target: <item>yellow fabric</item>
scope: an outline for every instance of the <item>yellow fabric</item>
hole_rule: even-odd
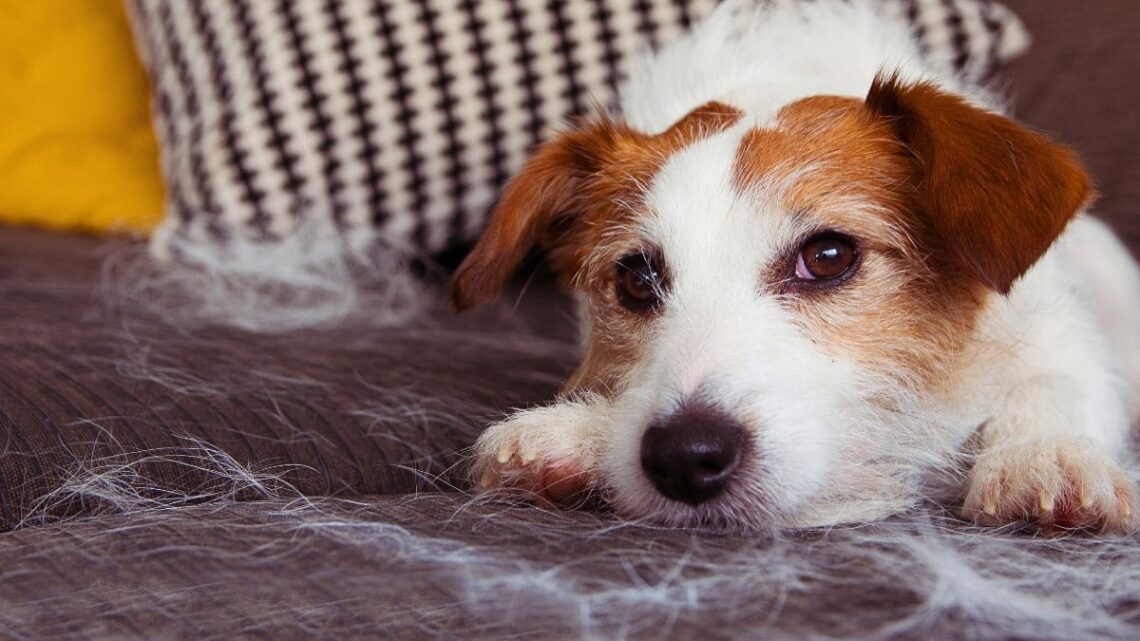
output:
[[[149,113],[148,82],[136,56],[122,0],[0,0],[0,222],[43,225],[51,228],[91,231],[146,231],[161,219],[163,194],[157,148]]]

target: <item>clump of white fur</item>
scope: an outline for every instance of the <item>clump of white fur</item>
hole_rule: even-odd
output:
[[[156,449],[131,454],[122,453],[92,461],[67,471],[61,484],[55,489],[39,498],[15,528],[58,520],[60,511],[66,511],[69,504],[81,504],[86,513],[118,513],[122,514],[153,513],[206,502],[277,498],[284,495],[300,496],[299,492],[283,480],[282,474],[291,466],[284,466],[274,469],[254,470],[242,464],[227,453],[197,438],[185,436],[185,447]],[[205,475],[206,481],[193,489],[165,487],[146,473],[146,468],[157,464],[175,466]]]
[[[951,628],[959,639],[1135,639],[1140,632],[1134,609],[1140,583],[1140,539],[1041,539],[965,526],[934,508],[922,507],[877,525],[756,537],[721,537],[627,524],[590,514],[547,512],[485,500],[435,494],[354,500],[311,499],[199,442],[166,459],[213,473],[218,488],[259,488],[256,518],[244,509],[239,536],[216,543],[207,534],[234,504],[227,490],[217,494],[210,505],[189,505],[205,497],[174,490],[137,494],[129,458],[80,470],[54,496],[90,497],[114,506],[119,515],[101,529],[43,523],[39,532],[61,532],[35,554],[64,559],[76,554],[120,567],[193,558],[197,564],[222,559],[232,576],[263,576],[267,557],[287,568],[289,556],[305,554],[314,547],[365,566],[349,571],[333,562],[306,579],[324,587],[319,597],[308,591],[281,591],[273,619],[226,620],[228,609],[200,622],[202,638],[221,638],[235,630],[306,629],[305,613],[351,607],[353,617],[325,617],[320,632],[329,637],[361,631],[381,638],[413,627],[429,638],[449,638],[460,618],[467,633],[483,639],[519,633],[570,639],[746,638],[881,639],[918,638]],[[206,593],[238,605],[263,598],[267,587],[239,581],[192,583],[206,578],[187,571],[184,583],[152,591],[114,593],[114,608],[141,616],[192,608]],[[7,603],[6,619],[16,632],[30,631],[35,607]],[[426,597],[415,610],[388,607],[418,589]],[[122,538],[169,541],[163,549],[116,544]],[[861,604],[828,601],[835,593],[866,597]],[[142,455],[139,461],[165,457],[156,452]]]
[[[358,249],[310,224],[268,243],[239,238],[216,243],[200,242],[173,237],[161,243],[166,251],[158,256],[127,248],[113,252],[106,259],[103,277],[104,300],[150,312],[179,327],[218,325],[237,327],[252,332],[273,333],[338,324],[353,319],[366,319],[371,326],[404,325],[441,301],[440,289],[412,275],[409,265],[417,253],[409,249],[379,243]]]

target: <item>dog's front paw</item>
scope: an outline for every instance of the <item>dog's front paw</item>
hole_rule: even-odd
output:
[[[1045,440],[982,452],[971,474],[969,487],[962,514],[980,524],[995,525],[1025,521],[1036,522],[1046,533],[1057,533],[1075,529],[1117,533],[1129,532],[1136,527],[1136,487],[1109,455],[1093,444],[1074,440]]]
[[[592,486],[593,454],[585,437],[596,417],[587,404],[568,402],[522,412],[487,429],[476,443],[473,476],[481,489],[511,488],[526,491],[541,499],[557,504],[568,505],[583,501]]]

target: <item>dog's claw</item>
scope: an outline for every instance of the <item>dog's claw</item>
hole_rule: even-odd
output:
[[[1137,525],[1133,520],[1136,498],[1135,485],[1115,464],[1109,456],[1078,441],[1044,441],[1027,448],[1007,449],[988,455],[977,463],[971,473],[971,486],[963,506],[963,515],[983,524],[994,525],[1027,521],[1034,522],[1047,534],[1060,534],[1077,530],[1118,533],[1128,533]]]
[[[586,449],[582,433],[589,425],[585,420],[593,416],[584,405],[557,405],[528,411],[488,428],[476,443],[471,482],[484,491],[498,488],[519,490],[540,500],[554,503],[578,501],[583,490],[589,489],[592,480],[589,462],[584,456]]]
[[[494,471],[490,469],[485,469],[482,474],[480,481],[480,485],[482,489],[488,489],[494,486],[497,476]]]

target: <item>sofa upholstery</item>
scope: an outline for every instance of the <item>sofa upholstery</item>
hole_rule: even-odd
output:
[[[443,474],[440,483],[453,483],[458,452],[471,443],[483,425],[511,408],[550,397],[573,365],[568,306],[549,289],[526,299],[534,329],[496,309],[463,318],[442,310],[428,323],[405,327],[342,326],[278,335],[252,334],[225,328],[191,329],[140,309],[139,301],[120,291],[131,286],[130,266],[113,274],[102,269],[106,258],[133,254],[135,247],[7,228],[0,236],[0,277],[6,312],[0,318],[0,391],[0,425],[5,443],[0,528],[10,530],[34,512],[38,520],[98,508],[62,502],[35,511],[38,500],[61,484],[71,472],[146,458],[138,472],[157,488],[192,490],[209,481],[209,476],[178,459],[199,442],[210,444],[252,468],[277,467],[283,480],[308,495],[339,496],[406,493],[430,487],[429,478]]]
[[[839,638],[852,635],[886,638],[1013,638],[1064,638],[1067,628],[1036,627],[1031,616],[990,624],[968,612],[936,609],[905,573],[929,570],[912,554],[894,556],[900,576],[883,576],[866,543],[844,530],[790,534],[772,540],[671,531],[623,523],[602,511],[559,512],[471,498],[461,472],[464,452],[485,424],[511,409],[547,400],[575,364],[570,306],[542,276],[494,308],[459,318],[442,309],[412,327],[378,327],[365,323],[273,335],[215,327],[187,327],[142,308],[124,290],[128,276],[106,264],[140,252],[131,244],[5,228],[0,236],[0,638],[522,638]],[[1140,130],[1134,107],[1140,96],[1132,77],[1140,66],[1140,11],[1128,0],[1008,0],[1035,36],[1032,52],[1002,75],[1019,118],[1077,148],[1096,177],[1102,197],[1094,211],[1112,223],[1134,250],[1140,250]],[[1101,546],[1092,540],[1010,544],[995,534],[997,549],[1027,561],[1101,562],[1133,578],[1140,538]],[[818,570],[815,583],[780,584],[778,577],[734,575],[736,593],[707,598],[725,567],[765,566],[776,558]],[[1132,600],[1112,598],[1096,606],[1112,618],[1072,623],[1110,638],[1140,635],[1139,587]],[[922,522],[958,554],[968,554],[979,533],[932,509]],[[1052,589],[1096,590],[1078,581]]]

